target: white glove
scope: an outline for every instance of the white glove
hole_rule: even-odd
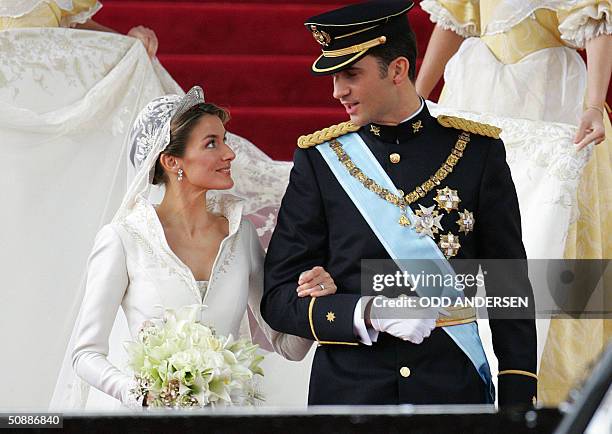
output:
[[[418,344],[422,343],[424,339],[430,336],[431,332],[436,326],[436,321],[440,313],[448,313],[432,308],[402,308],[411,310],[409,315],[404,311],[402,316],[409,316],[408,318],[393,318],[393,308],[377,307],[373,303],[370,313],[370,320],[373,328],[378,331],[390,334],[403,340]],[[378,296],[375,298],[385,299],[389,299],[384,296]],[[383,305],[380,299],[378,306]],[[384,316],[390,317],[392,318],[384,318]]]

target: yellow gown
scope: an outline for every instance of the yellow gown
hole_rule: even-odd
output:
[[[449,62],[445,75],[446,84],[440,100],[441,105],[463,110],[488,112],[503,116],[567,123],[577,125],[583,107],[586,70],[576,55],[575,48],[583,48],[587,39],[612,32],[612,4],[611,0],[537,1],[525,0],[518,3],[510,0],[422,0],[421,6],[439,26],[454,31],[467,39],[458,52]],[[540,364],[538,390],[539,400],[547,405],[556,405],[566,397],[570,389],[577,385],[593,360],[612,338],[612,321],[604,319],[573,319],[556,315],[551,321]],[[578,189],[578,214],[568,231],[563,255],[567,259],[585,259],[612,258],[612,239],[610,235],[612,200],[612,130],[608,116],[604,116],[606,140],[597,146],[583,173]],[[474,62],[475,56],[462,47],[481,43],[481,53],[491,57],[490,66],[499,69],[488,76]],[[612,297],[608,291],[600,301],[607,312],[612,311]],[[500,92],[500,77],[516,81]],[[563,59],[556,74],[550,68],[559,57]],[[471,70],[476,76],[477,87],[469,87]],[[568,107],[571,92],[577,92],[572,107]],[[449,75],[450,62],[458,72]],[[515,72],[504,76],[504,71],[515,67]]]
[[[79,23],[83,23],[93,16],[102,6],[97,0],[74,0],[65,4],[63,2],[45,1],[38,2],[32,9],[24,14],[18,13],[12,14],[7,12],[6,16],[0,16],[0,30],[15,28],[50,27],[70,27]],[[62,9],[67,7],[71,4],[71,9]]]

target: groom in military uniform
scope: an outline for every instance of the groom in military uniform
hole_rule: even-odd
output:
[[[488,365],[479,339],[473,309],[450,311],[433,318],[386,318],[373,312],[373,298],[361,294],[361,259],[436,259],[444,264],[451,258],[480,259],[524,259],[518,201],[497,128],[456,117],[431,117],[426,104],[415,92],[416,41],[405,14],[414,6],[409,0],[367,2],[342,8],[311,18],[305,24],[323,51],[311,67],[314,74],[333,76],[333,95],[345,108],[351,120],[299,138],[289,183],[266,258],[264,295],[261,306],[264,319],[276,330],[316,340],[318,344],[311,371],[309,405],[344,404],[460,404],[493,402],[493,390]],[[527,319],[490,319],[493,343],[499,363],[499,404],[532,404],[537,390],[535,320]],[[525,269],[510,279],[499,280],[491,291],[533,298]],[[322,266],[333,279],[338,291],[325,297],[306,297],[326,294],[324,270],[315,266]]]

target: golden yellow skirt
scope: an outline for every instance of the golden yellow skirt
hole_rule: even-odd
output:
[[[578,386],[589,369],[589,365],[594,361],[608,343],[612,342],[612,319],[574,319],[562,316],[552,318],[541,361],[538,386],[538,398],[545,405],[557,405],[565,399],[572,387]],[[612,258],[610,228],[612,224],[612,172],[611,168],[612,150],[612,129],[608,115],[604,118],[606,129],[606,140],[596,146],[592,157],[585,169],[578,188],[578,207],[580,214],[578,219],[569,229],[564,255],[565,259],[591,259]],[[603,305],[606,312],[612,312],[612,295],[609,289],[612,282],[607,282],[608,291],[604,295]]]

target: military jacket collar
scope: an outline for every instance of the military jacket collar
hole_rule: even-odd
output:
[[[382,125],[374,123],[369,124],[363,129],[367,135],[382,142],[400,144],[416,138],[431,127],[437,121],[430,114],[426,104],[423,100],[422,108],[417,114],[405,121],[395,126],[386,125]]]

